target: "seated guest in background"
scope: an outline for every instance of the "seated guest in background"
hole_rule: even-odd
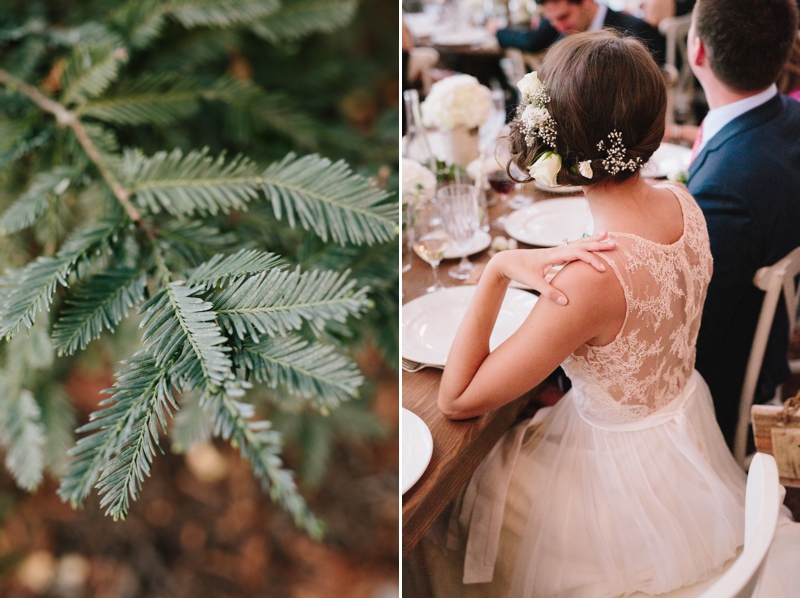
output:
[[[561,37],[578,32],[599,30],[605,28],[614,28],[625,34],[632,35],[643,41],[659,65],[663,65],[665,56],[665,40],[655,28],[644,21],[629,14],[615,11],[602,4],[598,4],[595,0],[536,0],[536,4],[542,7],[543,17],[537,27],[529,30],[506,28],[496,31],[498,42],[502,47],[516,48],[528,52],[539,52],[544,50]]]
[[[714,266],[698,339],[696,367],[710,387],[719,423],[730,445],[733,441],[745,371],[764,294],[752,282],[757,269],[773,264],[800,245],[800,103],[779,94],[775,82],[785,64],[798,30],[798,12],[795,0],[697,0],[688,39],[688,55],[693,72],[704,89],[710,110],[703,122],[694,145],[696,153],[689,169],[687,187],[697,200],[707,220]],[[768,401],[789,373],[787,362],[788,324],[785,308],[778,308],[756,391],[756,402]]]
[[[795,38],[787,60],[778,77],[776,83],[778,92],[800,102],[800,31]],[[670,124],[665,129],[665,141],[678,141],[692,143],[697,137],[698,126],[689,124]]]

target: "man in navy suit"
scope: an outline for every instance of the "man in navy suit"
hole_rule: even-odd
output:
[[[515,48],[528,52],[539,52],[544,50],[562,36],[567,34],[606,28],[614,28],[626,34],[633,35],[645,43],[659,65],[663,65],[665,56],[665,40],[658,30],[643,20],[628,14],[615,11],[602,4],[598,4],[595,0],[536,0],[537,5],[541,5],[544,18],[540,22],[539,26],[530,30],[522,30],[510,28],[501,29],[496,32],[499,46]]]
[[[798,11],[794,0],[697,0],[687,43],[692,70],[704,89],[710,110],[701,125],[686,185],[700,205],[707,220],[714,265],[698,339],[696,367],[710,386],[719,423],[729,444],[733,442],[744,375],[764,294],[752,282],[757,269],[775,263],[800,244],[800,104],[779,94],[774,83],[782,67],[798,29]],[[778,307],[756,393],[756,402],[768,401],[789,373],[787,364],[788,324],[785,308]]]

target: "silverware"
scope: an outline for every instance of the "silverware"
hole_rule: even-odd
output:
[[[435,365],[427,364],[414,361],[404,358],[402,358],[402,369],[407,372],[411,372],[412,373],[417,372],[425,368],[430,368],[443,369],[443,367]]]

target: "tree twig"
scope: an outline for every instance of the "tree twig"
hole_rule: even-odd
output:
[[[44,111],[53,114],[59,124],[71,128],[87,156],[96,166],[104,179],[130,218],[139,226],[145,229],[150,237],[154,236],[153,232],[143,220],[141,215],[131,201],[130,192],[116,177],[90,138],[83,124],[76,113],[48,97],[35,87],[15,77],[3,69],[0,69],[0,82],[10,89],[18,91],[29,98]]]

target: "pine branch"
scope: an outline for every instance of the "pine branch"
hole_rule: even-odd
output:
[[[172,0],[169,6],[169,13],[185,27],[190,28],[201,26],[210,26],[223,28],[248,23],[266,16],[274,12],[279,8],[278,0]]]
[[[273,269],[281,268],[284,264],[284,260],[275,254],[263,251],[242,249],[236,253],[228,256],[218,254],[192,271],[187,281],[192,285],[201,284],[209,286],[222,286],[234,278],[243,277],[251,277]]]
[[[40,409],[32,393],[25,389],[6,388],[5,396],[0,423],[0,442],[6,449],[6,466],[19,486],[28,491],[34,491],[43,479],[45,438]]]
[[[297,220],[307,230],[311,228],[325,241],[330,236],[337,243],[371,244],[396,238],[397,230],[397,205],[384,203],[388,196],[384,191],[374,188],[362,177],[353,174],[343,160],[332,164],[329,160],[312,155],[299,158],[290,153],[279,163],[274,163],[263,173],[262,186],[264,193],[271,202],[276,216],[280,219],[285,214],[290,226],[294,227]]]
[[[266,338],[255,344],[245,343],[234,359],[237,366],[253,372],[257,382],[266,383],[271,389],[283,384],[290,393],[312,401],[319,410],[325,411],[337,407],[339,403],[358,396],[358,388],[365,382],[355,363],[343,355],[337,353],[334,347],[315,343],[310,343],[296,336]]]
[[[154,359],[140,352],[128,361],[124,370],[120,373],[112,391],[113,395],[99,403],[103,408],[91,415],[89,423],[78,429],[77,434],[92,433],[80,439],[68,454],[74,458],[67,464],[67,470],[61,481],[58,493],[63,501],[69,501],[73,507],[82,506],[112,456],[119,453],[137,439],[142,430],[149,430],[151,417],[165,420],[173,400],[169,383],[168,367],[158,367]]]
[[[0,68],[0,83],[13,88],[29,98],[41,109],[54,115],[58,123],[70,127],[89,158],[97,167],[101,174],[128,215],[137,225],[142,226],[152,237],[152,232],[143,221],[139,213],[130,201],[130,192],[122,186],[109,166],[108,162],[98,150],[88,133],[84,125],[76,115],[57,102],[53,101],[36,88],[14,77],[4,70]]]
[[[344,322],[348,316],[357,316],[368,307],[367,293],[369,288],[354,290],[356,282],[348,279],[348,272],[340,274],[328,271],[314,271],[302,273],[298,270],[293,271],[271,270],[257,276],[236,278],[211,300],[218,314],[221,326],[230,334],[235,334],[241,341],[250,336],[257,342],[259,335],[277,336],[301,328],[305,320],[317,331],[322,331],[329,321]]]
[[[297,490],[291,471],[284,469],[280,454],[282,446],[280,435],[270,429],[270,423],[266,421],[250,421],[253,416],[253,407],[238,400],[244,393],[239,382],[228,382],[224,392],[205,398],[205,408],[210,414],[215,427],[215,434],[231,441],[234,446],[239,446],[242,457],[250,462],[254,475],[262,480],[262,487],[269,492],[271,499],[292,514],[296,525],[308,531],[312,538],[321,539],[324,529],[323,523],[316,519]]]
[[[127,61],[128,55],[122,44],[122,40],[116,39],[114,43],[105,44],[97,46],[77,47],[74,51],[64,71],[65,84],[62,99],[63,104],[81,103],[92,97],[98,96],[116,79],[120,64]]]
[[[110,17],[110,21],[115,27],[128,41],[132,47],[139,49],[147,46],[154,42],[161,34],[165,21],[165,3],[161,0],[130,0],[113,12]]]
[[[104,96],[98,100],[90,101],[78,107],[74,112],[80,116],[90,116],[110,123],[134,125],[150,124],[158,126],[167,126],[178,120],[190,117],[199,109],[199,100],[204,89],[196,79],[169,74],[153,75],[147,74],[126,85],[122,86],[112,94]]]
[[[170,376],[174,384],[183,390],[201,389],[205,395],[219,392],[225,381],[233,379],[232,364],[224,338],[215,322],[217,315],[212,309],[212,304],[195,296],[205,290],[204,286],[187,286],[180,281],[172,283],[146,303],[140,311],[146,315],[140,326],[145,329],[141,340],[147,344],[147,350],[154,358],[158,367],[174,362],[170,369]]]
[[[357,7],[357,0],[292,0],[284,4],[279,11],[251,26],[251,30],[257,35],[269,41],[274,43],[284,40],[293,40],[301,38],[315,32],[331,32],[348,24],[351,20]]]
[[[167,431],[167,417],[172,417],[172,411],[178,409],[169,380],[153,361],[148,359],[139,361],[134,359],[126,369],[121,372],[114,386],[112,398],[119,404],[140,404],[116,447],[114,456],[104,467],[97,485],[101,499],[100,507],[106,507],[106,514],[112,516],[115,521],[126,518],[131,499],[136,500],[144,480],[148,476],[159,440],[159,429]]]
[[[93,340],[99,337],[104,329],[114,330],[123,317],[127,317],[129,310],[143,300],[147,279],[146,273],[136,269],[126,268],[112,268],[95,275],[82,284],[67,300],[68,307],[62,311],[53,328],[53,340],[60,355],[70,355],[79,349],[83,349]]]
[[[259,178],[255,165],[244,157],[236,157],[226,164],[224,153],[215,159],[208,156],[208,150],[193,151],[185,155],[178,148],[169,153],[159,152],[149,159],[130,152],[126,153],[127,173],[131,191],[138,205],[155,213],[165,210],[174,216],[226,213],[234,209],[244,209],[247,203],[258,196],[257,185]]]
[[[68,188],[75,173],[74,169],[59,167],[50,172],[43,172],[37,174],[28,190],[13,204],[5,211],[0,222],[0,229],[6,234],[14,233],[29,227],[34,221],[47,207],[53,195],[60,195]]]
[[[218,227],[205,224],[200,221],[171,219],[166,224],[157,230],[158,241],[168,253],[164,258],[172,269],[177,271],[189,268],[195,268],[219,252],[229,251],[237,242],[237,235],[232,232],[222,233]]]
[[[9,273],[5,276],[0,284],[0,337],[12,338],[23,324],[29,328],[33,326],[37,313],[43,309],[49,309],[57,284],[68,287],[68,277],[74,271],[79,260],[86,259],[95,252],[107,246],[120,229],[121,222],[104,222],[97,225],[78,230],[67,241],[55,257],[40,257],[23,268]]]
[[[205,99],[222,101],[229,106],[226,112],[228,126],[238,138],[245,139],[255,131],[270,130],[280,133],[307,148],[316,149],[316,125],[310,117],[299,109],[295,103],[285,94],[265,91],[251,82],[225,77],[217,82],[213,88],[204,93]]]

